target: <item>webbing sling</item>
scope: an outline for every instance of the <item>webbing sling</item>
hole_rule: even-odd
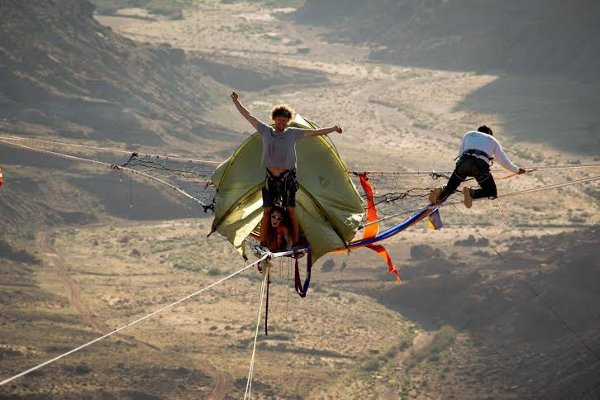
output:
[[[356,174],[365,193],[367,202],[366,217],[366,225],[362,241],[363,240],[370,239],[376,236],[379,230],[378,214],[374,200],[374,191],[372,186],[370,183],[366,172]],[[378,244],[370,243],[364,246],[376,252],[386,263],[388,267],[388,272],[394,274],[398,283],[401,283],[401,281],[398,270],[384,246]]]
[[[265,336],[268,336],[268,321],[269,301],[269,289],[271,281],[270,280],[270,268],[267,268],[267,275],[266,280],[267,278],[266,297],[265,320]]]
[[[303,284],[302,283],[299,270],[299,264],[298,259],[299,258],[295,257],[295,289],[299,296],[303,298],[306,297],[307,293],[310,283],[312,263],[310,249],[306,253],[307,261],[306,270],[307,270],[306,274],[306,278]]]

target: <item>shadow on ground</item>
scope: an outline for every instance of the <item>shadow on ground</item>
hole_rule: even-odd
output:
[[[469,257],[463,262],[435,256],[412,263],[403,274],[406,283],[401,287],[369,291],[369,295],[428,330],[435,330],[446,324],[468,333],[481,353],[486,353],[487,362],[500,368],[503,375],[499,378],[509,385],[521,387],[516,391],[522,396],[566,398],[593,392],[600,382],[597,372],[600,367],[600,299],[597,295],[597,289],[600,285],[600,232],[594,228],[577,232],[529,239],[516,242],[500,257],[493,255]],[[557,380],[557,373],[563,378]]]
[[[549,145],[559,151],[566,151],[591,156],[600,154],[600,84],[548,78],[533,79],[522,77],[501,76],[495,81],[468,95],[457,107],[456,111],[468,111],[477,114],[500,114],[505,130],[499,134],[512,137],[515,141],[524,141]]]

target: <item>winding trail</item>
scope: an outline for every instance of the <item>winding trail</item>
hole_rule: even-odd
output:
[[[36,238],[36,244],[38,248],[43,254],[53,268],[56,274],[62,281],[66,287],[71,305],[76,309],[86,323],[99,333],[105,334],[113,330],[103,322],[97,319],[81,301],[80,289],[75,281],[69,274],[69,269],[65,260],[57,253],[55,249],[51,246],[48,233],[41,231]],[[208,395],[207,400],[222,400],[233,387],[232,378],[228,373],[219,370],[213,365],[207,361],[203,360],[193,360],[193,364],[203,373],[213,379],[214,383],[214,388]],[[128,335],[116,334],[120,340],[132,345],[137,345],[161,352],[161,348],[145,342]]]
[[[86,322],[99,333],[104,334],[113,330],[103,322],[94,317],[88,308],[81,303],[81,299],[79,287],[73,278],[68,274],[68,267],[64,259],[51,247],[49,238],[47,232],[39,232],[36,239],[36,243],[38,248],[48,260],[53,267],[56,274],[63,282],[66,287],[71,305],[75,308],[82,318]],[[127,335],[117,334],[118,338],[129,344],[139,345],[157,350],[161,349]]]

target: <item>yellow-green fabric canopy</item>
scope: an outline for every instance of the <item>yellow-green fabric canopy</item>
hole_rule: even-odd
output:
[[[300,228],[310,245],[313,262],[326,253],[336,249],[345,248],[347,244],[354,236],[364,215],[363,202],[349,176],[347,168],[330,142],[323,135],[301,139],[296,143],[297,157],[297,177],[299,189],[296,195],[296,211]],[[212,181],[217,191],[215,214],[212,229],[223,235],[243,254],[245,240],[261,221],[262,215],[262,189],[265,177],[265,170],[261,167],[262,139],[258,133],[254,133],[236,150],[230,158],[218,166],[212,177]],[[297,114],[290,126],[308,129],[318,129],[316,125]]]

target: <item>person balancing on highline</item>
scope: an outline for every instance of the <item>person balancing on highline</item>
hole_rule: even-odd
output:
[[[475,177],[480,186],[479,190],[463,187],[464,203],[467,208],[471,208],[473,199],[484,198],[497,198],[496,184],[490,170],[490,166],[494,158],[504,168],[518,174],[522,174],[527,171],[514,165],[504,152],[500,143],[494,138],[492,129],[484,125],[479,127],[477,131],[470,131],[465,134],[460,145],[456,166],[446,186],[442,188],[437,188],[432,191],[429,197],[430,202],[435,205],[440,204],[450,196],[467,177]]]
[[[292,226],[292,238],[294,247],[299,245],[300,230],[295,211],[296,202],[295,197],[298,186],[296,175],[297,158],[296,151],[296,141],[307,137],[323,135],[333,132],[343,133],[339,125],[315,130],[287,127],[294,117],[294,112],[288,105],[279,105],[272,108],[271,117],[274,123],[272,127],[260,121],[255,117],[242,105],[236,92],[232,92],[231,97],[235,106],[241,114],[256,130],[262,137],[263,146],[261,166],[266,169],[265,183],[262,190],[263,208],[263,215],[260,227],[260,245],[269,248],[267,231],[270,223],[271,209],[277,204],[286,210]]]

